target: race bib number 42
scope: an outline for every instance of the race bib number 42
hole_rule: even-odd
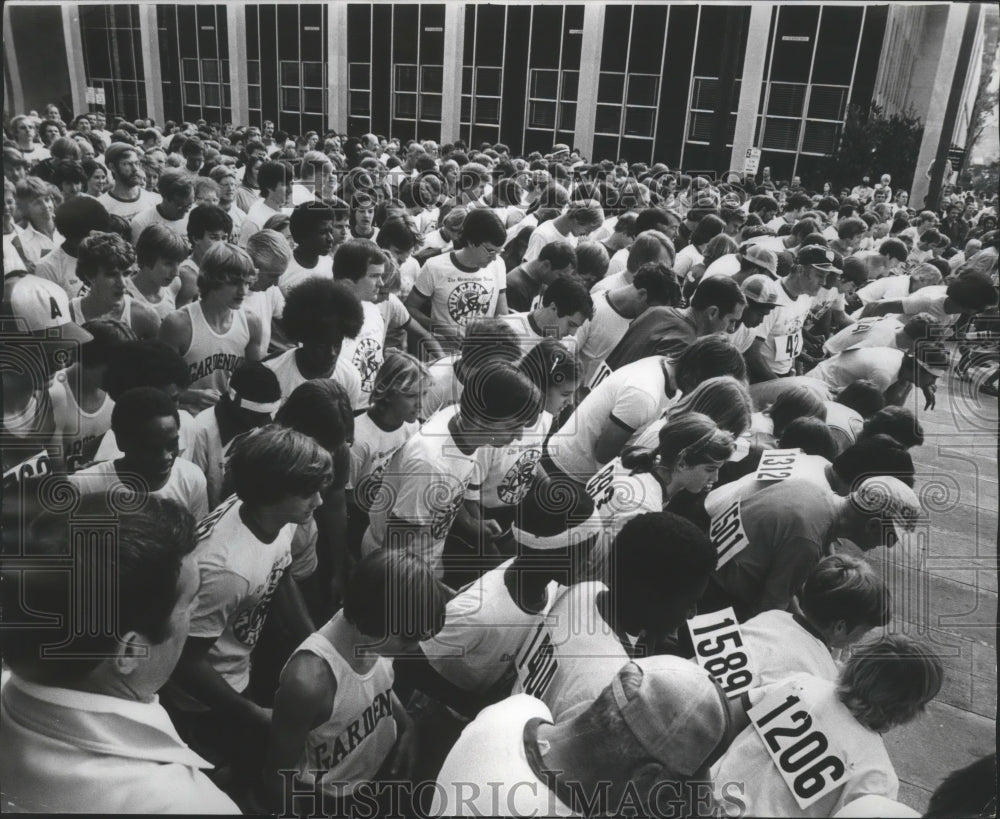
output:
[[[847,773],[842,754],[830,745],[829,733],[814,720],[791,685],[781,687],[747,712],[753,726],[760,737],[786,785],[794,797],[800,809],[804,810],[844,783]]]
[[[749,657],[732,607],[697,616],[687,621],[698,664],[716,679],[729,698],[734,698],[753,686],[753,675],[749,665]]]
[[[764,452],[755,475],[755,481],[779,481],[791,477],[797,456],[801,453],[799,449],[778,449]]]

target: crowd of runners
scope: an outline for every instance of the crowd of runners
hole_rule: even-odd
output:
[[[659,164],[588,160],[565,144],[519,158],[503,144],[449,144],[206,123],[131,121],[97,112],[71,117],[51,106],[5,122],[3,237],[3,543],[0,726],[0,781],[4,810],[376,816],[412,815],[909,816],[882,734],[918,719],[943,686],[942,659],[892,623],[892,600],[878,567],[886,549],[909,549],[929,519],[910,450],[924,443],[919,414],[935,410],[938,379],[969,380],[984,402],[997,397],[998,201],[946,185],[939,201],[915,207],[886,174],[839,190],[822,180],[692,176]],[[939,782],[927,815],[995,816],[995,754]]]

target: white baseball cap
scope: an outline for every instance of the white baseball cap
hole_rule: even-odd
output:
[[[32,274],[10,276],[5,281],[2,314],[14,318],[19,329],[36,334],[43,334],[50,330],[61,330],[57,335],[63,339],[85,343],[93,339],[92,335],[72,321],[68,297],[63,288],[53,282]]]

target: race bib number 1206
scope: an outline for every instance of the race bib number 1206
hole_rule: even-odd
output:
[[[831,747],[828,731],[824,730],[824,726],[815,722],[795,691],[795,685],[785,685],[766,697],[747,712],[753,726],[760,737],[786,785],[791,792],[800,808],[804,810],[843,784],[847,775],[842,753]]]
[[[716,679],[729,698],[734,698],[753,686],[753,676],[749,664],[749,658],[733,608],[729,608],[697,616],[687,621],[698,663]]]

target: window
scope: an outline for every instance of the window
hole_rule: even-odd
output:
[[[393,75],[393,115],[395,119],[440,121],[442,114],[443,67],[436,65],[395,64]]]
[[[498,66],[486,66],[470,67],[463,67],[461,122],[465,126],[470,124],[498,126],[500,123],[502,76],[502,68]]]
[[[766,115],[762,124],[763,132],[760,144],[762,148],[775,151],[821,155],[829,155],[833,153],[843,125],[849,90],[848,86],[772,82],[767,89]]]
[[[687,141],[702,144],[710,144],[714,125],[715,114],[722,102],[722,97],[719,79],[715,77],[693,77],[691,108],[688,124]],[[737,111],[741,85],[741,79],[734,81],[726,139],[727,145],[731,145],[735,134]]]
[[[368,117],[370,112],[371,63],[364,63],[350,63],[348,73],[349,101],[349,116]]]
[[[529,80],[529,106],[528,127],[546,130],[556,130],[558,113],[558,130],[575,130],[576,100],[579,77],[579,71],[544,69],[531,69]]]
[[[228,106],[228,60],[184,58],[181,60],[182,78],[182,104],[189,107],[222,108]],[[223,93],[224,89],[226,93],[226,105],[223,104]],[[224,72],[226,76],[225,86],[222,79]]]

